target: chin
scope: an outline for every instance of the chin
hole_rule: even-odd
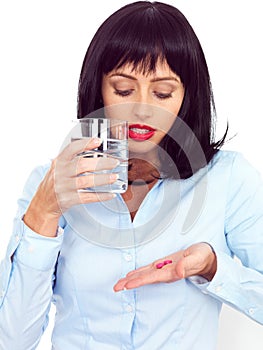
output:
[[[128,141],[129,147],[129,158],[131,158],[135,156],[138,158],[139,155],[141,155],[142,159],[147,158],[146,155],[155,155],[157,154],[158,146],[156,143],[150,140],[144,141],[140,141],[140,142],[129,139],[129,143]]]

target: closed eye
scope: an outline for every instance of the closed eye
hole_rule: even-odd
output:
[[[114,93],[119,96],[124,97],[130,96],[134,90],[134,89],[123,90],[115,89]],[[172,97],[172,93],[164,93],[153,91],[155,92],[153,92],[158,99],[163,99],[161,100],[167,99]]]
[[[167,99],[172,97],[172,94],[170,93],[164,93],[154,92],[154,94],[155,94],[157,98],[162,99]]]
[[[125,90],[121,90],[115,89],[114,93],[119,96],[124,97],[129,96],[133,91],[133,89]]]

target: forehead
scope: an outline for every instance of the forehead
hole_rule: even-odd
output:
[[[135,76],[152,77],[150,78],[165,76],[178,77],[178,75],[172,71],[167,62],[165,61],[158,60],[153,70],[146,70],[145,67],[144,63],[140,63],[135,66],[133,63],[126,63],[122,66],[114,69],[106,75],[109,75],[116,73],[119,73],[131,75]]]

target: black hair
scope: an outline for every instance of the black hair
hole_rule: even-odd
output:
[[[162,164],[161,169],[165,176],[185,179],[207,164],[214,156],[225,141],[227,130],[221,140],[215,142],[215,121],[216,113],[209,73],[205,57],[199,41],[193,29],[183,14],[175,7],[161,2],[137,1],[124,6],[108,17],[95,34],[89,46],[85,56],[80,75],[78,97],[78,118],[86,117],[90,113],[102,107],[101,90],[102,76],[117,68],[121,67],[129,63],[133,64],[134,69],[138,68],[147,73],[155,70],[158,59],[167,62],[171,70],[179,76],[184,86],[185,94],[178,116],[168,134],[164,137],[159,146],[165,151],[161,153],[166,155],[161,160]],[[202,152],[198,151],[197,143],[201,148]],[[176,173],[171,162],[177,167]]]

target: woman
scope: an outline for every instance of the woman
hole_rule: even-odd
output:
[[[115,175],[77,175],[97,169],[112,169],[118,164],[109,159],[98,162],[90,159],[75,157],[81,151],[96,148],[101,142],[97,139],[76,141],[67,146],[52,163],[34,170],[26,185],[19,207],[6,257],[1,266],[0,347],[4,349],[35,349],[46,326],[51,300],[55,303],[57,312],[52,340],[53,349],[176,349],[215,349],[219,313],[222,303],[227,303],[257,321],[263,323],[262,303],[263,299],[263,264],[261,256],[263,241],[263,188],[260,176],[239,153],[220,151],[224,138],[216,143],[213,138],[214,103],[207,65],[199,42],[189,23],[177,9],[167,4],[139,1],[123,7],[107,19],[97,31],[88,49],[81,71],[78,100],[78,119],[102,108],[108,111],[121,107],[129,124],[129,189],[122,195],[87,193],[77,190],[97,184],[112,183],[117,180]],[[119,238],[113,241],[107,238],[115,235]],[[242,264],[232,258],[235,254]]]

